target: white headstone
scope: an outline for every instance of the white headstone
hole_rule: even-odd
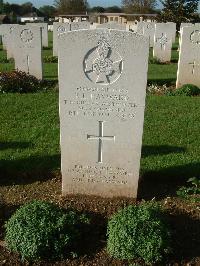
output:
[[[71,25],[71,30],[70,28],[71,31],[76,30],[86,29],[90,29],[90,23],[88,21],[82,22],[84,21],[80,22],[72,22]]]
[[[170,25],[170,28],[172,36],[172,42],[175,43],[176,39],[176,23],[172,22],[167,22],[168,25]]]
[[[56,56],[58,55],[58,36],[69,31],[85,29],[89,29],[90,27],[90,23],[86,21],[85,22],[81,22],[65,23],[57,23],[57,22],[53,24],[54,29],[53,32],[53,55]]]
[[[157,23],[155,27],[154,43],[153,52],[153,56],[159,60],[161,62],[170,62],[171,60],[172,39],[172,34],[169,25],[164,23]]]
[[[143,22],[143,33],[141,33],[149,39],[150,48],[151,47],[153,47],[154,43],[155,26],[155,23],[153,22]]]
[[[61,156],[62,188],[63,194],[80,194],[97,195],[105,197],[123,196],[128,197],[137,197],[137,192],[140,163],[144,113],[147,78],[148,58],[149,47],[147,38],[134,33],[118,30],[111,30],[100,29],[96,30],[73,31],[59,36],[59,88],[61,139]]]
[[[42,79],[43,75],[42,60],[42,29],[39,27],[29,26],[26,25],[22,26],[18,26],[18,27],[14,29],[15,39],[15,45],[14,49],[15,49],[14,55],[15,63],[15,69],[25,72],[38,78],[38,79]]]
[[[17,26],[18,28],[18,24],[10,24],[10,25],[7,30],[6,37],[6,45],[7,55],[7,59],[13,58],[14,56],[14,49],[15,41],[14,28],[15,30]]]
[[[183,27],[194,26],[194,24],[190,23],[181,23],[180,30],[181,31]]]
[[[177,77],[177,81],[176,88],[180,87],[185,84],[193,84],[199,87],[200,87],[200,27],[194,26],[190,27],[183,27],[181,31],[180,53],[179,57],[178,68]]]
[[[62,23],[56,22],[54,23],[53,24],[53,55],[56,56],[58,55],[58,36],[67,32],[70,31],[70,24],[68,23]]]
[[[34,26],[36,26],[42,28],[42,46],[44,47],[48,47],[48,24],[46,23],[27,23],[27,25]]]
[[[125,30],[126,32],[126,24],[123,24],[115,22],[108,22],[110,23],[105,23],[97,25],[97,27],[95,28],[100,29],[112,29],[121,30]]]

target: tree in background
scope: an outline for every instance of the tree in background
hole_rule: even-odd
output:
[[[4,5],[3,0],[0,0],[0,14],[3,14],[4,9]]]
[[[88,4],[86,0],[55,0],[54,3],[55,6],[57,10],[60,14],[79,14],[86,13],[88,6]]]
[[[48,18],[50,18],[54,16],[56,12],[56,11],[55,7],[49,5],[45,5],[41,7],[40,6],[39,10],[43,15],[44,16]]]
[[[105,12],[112,13],[122,13],[122,8],[121,8],[118,6],[109,6],[111,7],[107,7],[105,10]]]
[[[141,14],[150,13],[154,12],[155,9],[157,4],[157,0],[122,0],[122,4],[124,12],[129,13],[139,13]]]
[[[178,26],[180,26],[181,22],[195,22],[195,21],[197,17],[195,14],[196,11],[197,13],[198,8],[199,0],[160,0],[163,6],[163,10],[161,12],[160,16],[160,20],[164,22],[168,22],[171,21],[177,23]]]
[[[104,13],[105,12],[105,8],[100,6],[95,6],[91,8],[90,9],[89,11],[93,13]]]

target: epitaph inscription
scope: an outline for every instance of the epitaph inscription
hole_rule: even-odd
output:
[[[65,110],[65,115],[69,117],[93,117],[97,116],[107,118],[117,118],[123,120],[134,119],[136,112],[136,110],[139,106],[134,102],[130,98],[129,93],[127,89],[120,88],[98,87],[79,87],[74,90],[73,98],[69,99],[64,99],[64,103],[66,107]]]

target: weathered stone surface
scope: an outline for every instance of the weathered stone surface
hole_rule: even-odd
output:
[[[90,29],[90,23],[87,21],[84,22],[84,21],[80,22],[72,22],[70,26],[71,26],[71,30],[70,28],[71,31],[76,30],[86,29]]]
[[[40,27],[42,30],[42,46],[44,47],[48,47],[48,24],[46,23],[27,23],[27,25]]]
[[[99,29],[111,29],[122,30],[126,30],[126,24],[123,24],[115,22],[108,22],[110,23],[105,23],[97,25],[96,28]]]
[[[149,43],[150,47],[153,47],[154,43],[155,26],[155,22],[143,22],[143,35],[145,36],[149,39]]]
[[[22,71],[24,71],[38,78],[38,79],[42,79],[43,75],[42,60],[42,29],[39,27],[25,25],[23,26],[19,26],[14,29],[13,33],[15,36],[14,56],[15,62],[15,69]]]
[[[172,34],[171,29],[169,24],[161,23],[157,23],[155,27],[154,43],[153,52],[153,56],[159,60],[161,62],[170,62],[171,60],[172,39]]]
[[[166,24],[170,25],[170,29],[172,37],[172,42],[175,43],[176,39],[176,23],[172,22],[167,22]]]
[[[90,23],[86,21],[87,22],[82,22],[64,23],[57,23],[57,22],[53,24],[53,55],[56,56],[58,55],[58,36],[69,31],[85,29],[89,29],[90,27]]]
[[[192,84],[196,85],[200,87],[200,33],[200,27],[196,26],[188,27],[190,26],[181,28],[180,48],[180,52],[178,65],[177,80],[177,85],[176,83],[177,88],[180,87],[185,84]]]
[[[67,32],[70,31],[71,27],[70,28],[70,23],[62,23],[57,22],[53,23],[53,55],[56,56],[58,55],[58,36]]]
[[[99,195],[105,197],[123,196],[130,197],[137,197],[137,192],[140,163],[146,90],[149,46],[147,38],[131,32],[99,29],[95,30],[73,31],[59,36],[59,88],[61,139],[61,154],[62,188],[63,194],[76,194]]]

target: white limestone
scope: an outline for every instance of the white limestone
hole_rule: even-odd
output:
[[[70,31],[70,23],[62,23],[57,22],[53,23],[53,54],[54,56],[58,56],[58,36],[67,32]]]
[[[143,30],[142,34],[148,38],[149,39],[149,43],[150,47],[153,47],[154,43],[155,27],[155,23],[153,22],[144,22],[142,23],[143,25]]]
[[[42,46],[44,47],[48,47],[48,24],[46,23],[27,23],[26,25],[41,27],[42,29]]]
[[[97,195],[105,197],[123,196],[128,197],[136,197],[138,184],[141,152],[145,99],[147,79],[148,57],[149,47],[147,38],[131,32],[116,30],[100,29],[96,30],[84,30],[68,32],[59,36],[58,44],[59,48],[59,89],[61,140],[61,156],[62,188],[63,194],[78,194]]]
[[[123,24],[115,22],[108,22],[110,23],[105,23],[97,25],[96,28],[99,29],[111,29],[122,30],[126,31],[126,24]]]
[[[153,56],[159,60],[161,62],[170,62],[171,60],[172,39],[172,35],[171,30],[168,24],[162,23],[157,23],[155,27],[154,43],[153,52]]]
[[[41,80],[43,76],[42,61],[42,31],[40,27],[33,27],[25,25],[23,26],[19,26],[15,28],[13,32],[15,35],[15,44],[14,49],[15,69],[22,71],[23,71],[36,77]]]
[[[70,30],[73,31],[74,30],[89,29],[90,29],[90,23],[87,21],[84,22],[84,21],[80,22],[72,22],[70,26],[71,26]]]
[[[200,27],[196,26],[189,27],[188,25],[188,27],[184,27],[181,29],[180,48],[180,52],[178,65],[177,80],[176,87],[178,88],[185,84],[193,84],[200,87]]]
[[[172,22],[167,22],[168,25],[170,25],[170,28],[172,36],[172,42],[175,43],[176,39],[176,23]]]

